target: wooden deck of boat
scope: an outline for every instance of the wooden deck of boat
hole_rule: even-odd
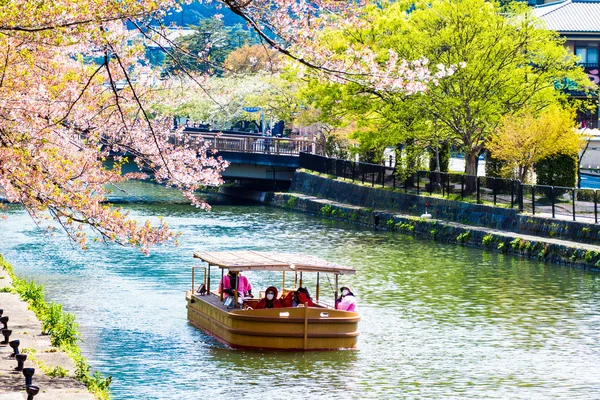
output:
[[[224,311],[230,312],[231,311],[236,309],[229,309],[222,303],[224,302],[220,300],[220,296],[214,293],[208,294],[203,296],[199,296],[199,295],[194,293],[193,296],[195,298],[206,302]]]

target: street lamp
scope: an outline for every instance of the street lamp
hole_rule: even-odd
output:
[[[261,135],[265,137],[265,120],[264,109],[261,107],[243,107],[243,110],[247,112],[252,113],[260,111],[261,113]]]

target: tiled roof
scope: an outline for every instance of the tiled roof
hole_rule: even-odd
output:
[[[583,0],[567,0],[561,2],[545,4],[535,7],[533,11],[535,15],[545,21],[548,29],[560,32],[587,32],[600,33],[600,0],[596,1]]]

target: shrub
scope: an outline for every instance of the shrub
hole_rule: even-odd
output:
[[[320,211],[320,214],[324,216],[328,216],[332,214],[333,210],[332,206],[328,204],[328,205],[323,206]]]
[[[573,155],[559,154],[542,160],[536,164],[537,184],[542,185],[569,187],[576,187],[577,159],[577,154]]]
[[[493,235],[491,234],[487,234],[489,235],[484,236],[482,240],[482,245],[487,246],[489,246],[494,240]]]
[[[598,256],[598,253],[594,251],[589,250],[585,253],[584,257],[585,261],[589,263],[590,262],[596,257]]]
[[[406,223],[398,222],[396,225],[396,229],[400,231],[409,232],[413,232],[415,227],[411,223],[407,222]]]
[[[456,240],[460,243],[465,243],[469,240],[470,236],[470,232],[468,231],[463,233],[458,236],[457,236]]]
[[[286,208],[291,209],[293,209],[295,207],[297,200],[297,198],[292,196],[292,197],[289,198],[286,203]]]
[[[520,238],[516,238],[510,242],[510,244],[514,251],[515,250],[519,250],[520,248],[522,239]]]

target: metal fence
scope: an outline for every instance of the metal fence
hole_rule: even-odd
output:
[[[481,204],[491,204],[504,207],[517,208],[519,212],[524,212],[556,218],[584,219],[590,222],[598,223],[598,191],[593,189],[582,189],[552,186],[523,184],[517,180],[468,175],[457,173],[419,171],[403,180],[398,178],[394,167],[337,159],[306,153],[300,153],[300,167],[317,172],[332,175],[375,187],[390,188],[418,195],[436,195],[454,200],[469,201]]]
[[[227,151],[249,153],[256,153],[280,155],[295,156],[302,152],[319,154],[323,154],[323,146],[310,140],[294,139],[272,137],[250,136],[239,135],[235,136],[215,133],[210,133],[186,132],[182,135],[173,135],[170,139],[171,143],[178,145],[183,145],[192,142],[202,145],[208,143],[211,148],[215,148],[220,151]]]

